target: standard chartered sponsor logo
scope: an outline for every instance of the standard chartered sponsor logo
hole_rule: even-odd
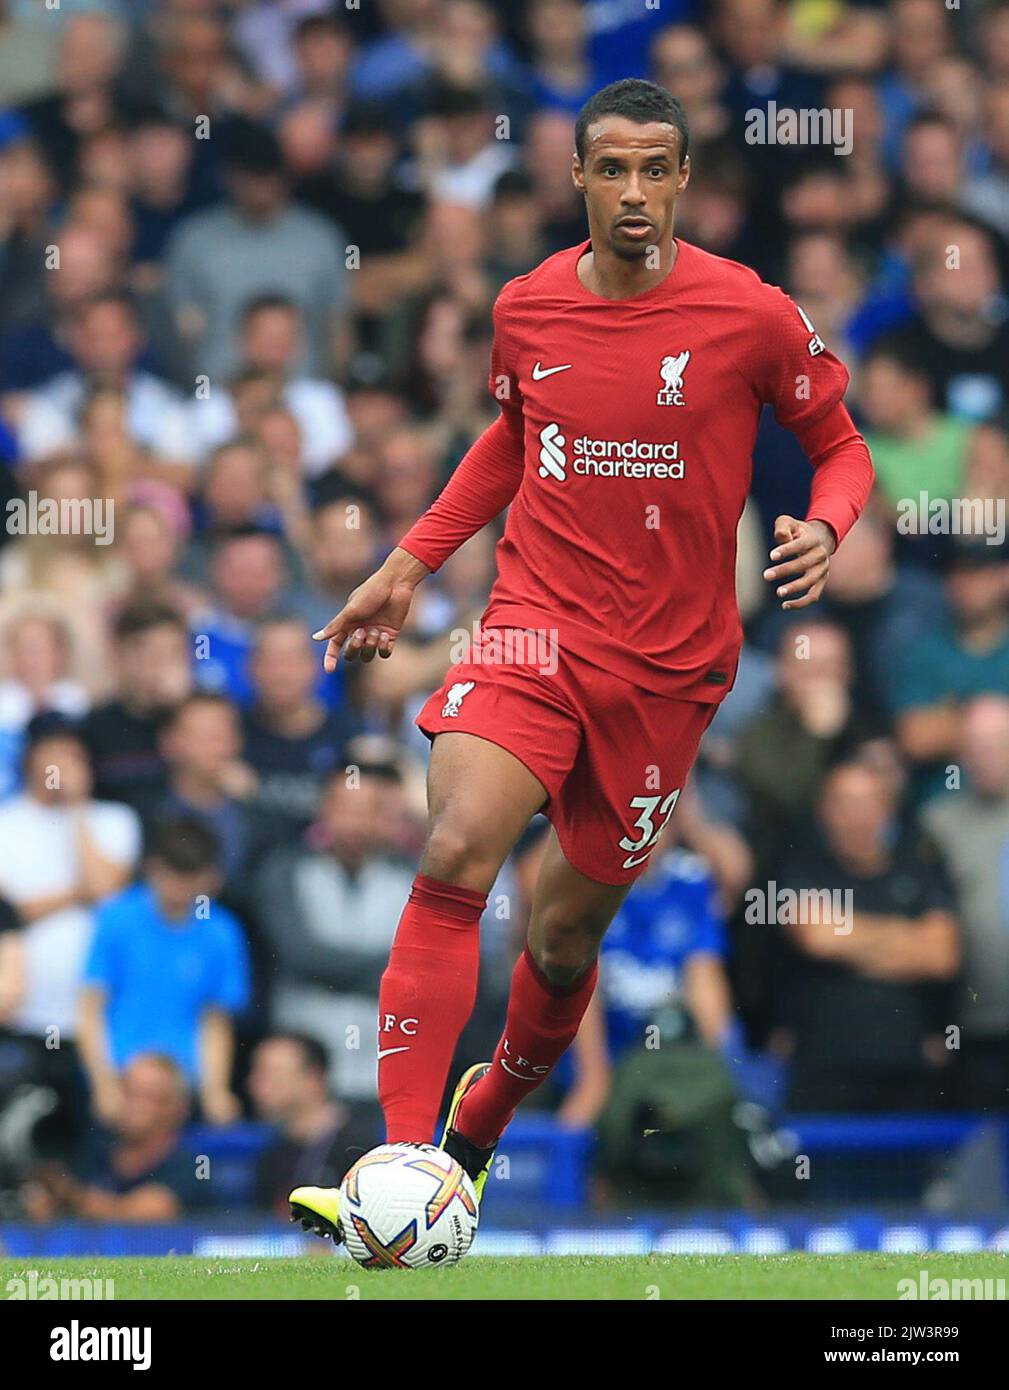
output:
[[[679,441],[613,440],[596,439],[585,435],[573,439],[568,453],[566,437],[556,422],[552,422],[540,432],[540,477],[565,481],[569,465],[574,475],[604,478],[648,478],[677,480],[684,478],[685,462],[679,455]]]
[[[544,478],[551,476],[560,481],[564,481],[566,474],[565,469],[567,460],[564,451],[566,440],[556,423],[551,423],[540,432],[540,476]]]

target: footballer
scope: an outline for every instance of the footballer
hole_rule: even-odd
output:
[[[316,638],[327,643],[323,664],[391,657],[417,585],[478,530],[509,508],[480,639],[495,651],[452,667],[416,720],[431,742],[427,844],[380,983],[377,1084],[390,1142],[432,1143],[449,1066],[478,990],[478,922],[499,870],[535,812],[552,823],[531,909],[526,946],[514,969],[504,1028],[491,1061],[468,1068],[455,1091],[441,1143],[482,1190],[496,1146],[520,1102],[545,1081],[574,1038],[594,990],[601,937],[672,816],[705,729],[733,683],[742,638],[734,581],[737,524],[749,491],[755,437],[764,404],[797,436],[814,469],[807,517],[778,516],[766,578],[787,610],[816,603],[828,579],[829,559],[866,503],[874,477],[869,454],[842,401],[849,376],[798,306],[747,268],[675,237],[675,204],[689,180],[688,130],[681,105],[665,89],[646,81],[625,79],[596,93],[578,115],[572,179],[586,201],[590,237],[505,285],[496,302],[489,385],[501,414],[468,451],[440,496]],[[291,1194],[292,1212],[324,1234],[340,1236],[338,1189],[300,1188]],[[558,656],[551,665],[492,659],[521,633],[548,634]]]

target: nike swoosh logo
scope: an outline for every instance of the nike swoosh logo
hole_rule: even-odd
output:
[[[543,368],[541,362],[537,361],[532,370],[532,380],[538,381],[555,374],[561,372],[571,369],[574,364],[566,364],[549,368]]]
[[[407,1051],[410,1050],[408,1046],[404,1046],[400,1047],[378,1050],[377,1057],[378,1062],[387,1056]]]

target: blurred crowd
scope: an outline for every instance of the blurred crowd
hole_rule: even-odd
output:
[[[1009,297],[1009,1],[892,0],[367,0],[359,6],[304,0],[0,0],[0,696],[0,1112],[46,1118],[57,1159],[86,1146],[86,1159],[40,1169],[23,1200],[31,1215],[162,1220],[196,1200],[176,1146],[189,1118],[223,1127],[250,1115],[278,1127],[262,1171],[261,1201],[376,1137],[373,1036],[378,982],[423,839],[425,740],[411,724],[488,595],[500,525],[475,536],[421,589],[394,660],[324,675],[311,632],[329,619],[426,507],[497,408],[485,389],[493,299],[503,283],[588,234],[570,174],[575,112],[596,88],[621,76],[649,76],[681,98],[691,127],[692,181],[678,208],[677,234],[783,285],[853,372],[849,400],[879,473],[873,502],[833,562],[828,596],[815,610],[782,616],[760,579],[775,515],[804,513],[811,471],[792,437],[765,418],[756,445],[752,498],[740,525],[738,592],[747,637],[737,687],[714,721],[670,832],[607,938],[598,999],[549,1101],[563,1125],[598,1127],[605,1175],[664,1170],[633,1138],[643,1116],[711,1138],[739,1096],[768,1111],[1009,1110]],[[494,1041],[544,837],[538,818],[494,887],[483,927],[482,997],[461,1049],[469,1063]],[[851,147],[749,141],[747,112],[769,107],[847,112]],[[853,896],[843,929],[804,909],[801,889]],[[710,1147],[677,1149],[665,1171],[710,1170]],[[679,1050],[649,1046],[656,1021]]]

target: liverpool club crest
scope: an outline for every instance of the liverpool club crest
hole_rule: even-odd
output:
[[[667,406],[685,404],[683,392],[683,376],[691,355],[689,349],[674,355],[668,355],[663,358],[660,368],[660,375],[664,384],[657,394],[657,404]]]

